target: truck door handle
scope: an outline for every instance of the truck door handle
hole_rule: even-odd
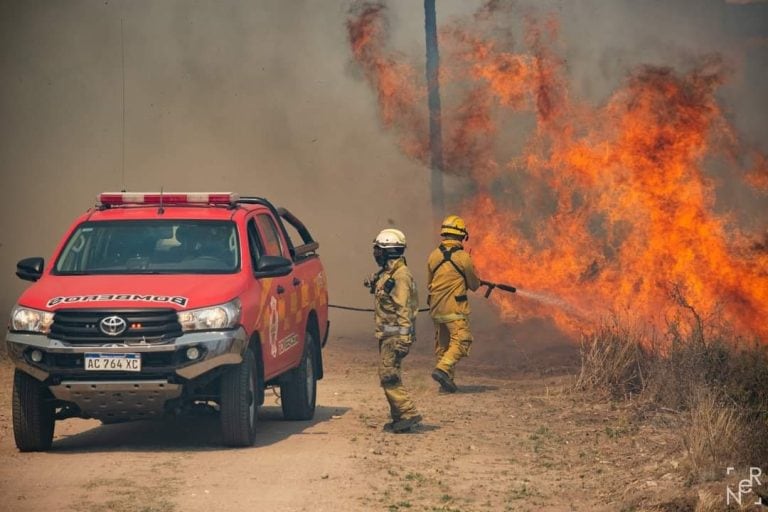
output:
[[[301,280],[295,277],[294,277],[292,282],[294,286],[299,286],[301,284]]]
[[[284,287],[282,285],[278,285],[277,288],[277,294],[283,294],[285,291]]]

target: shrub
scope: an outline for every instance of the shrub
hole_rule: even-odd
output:
[[[686,450],[689,474],[693,480],[702,481],[718,479],[723,476],[726,468],[742,462],[745,454],[749,453],[747,438],[750,425],[748,420],[737,407],[722,397],[720,393],[706,387],[702,387],[693,391],[689,401],[689,407],[686,412],[687,420],[681,432],[682,440]]]
[[[627,398],[640,393],[647,387],[647,377],[654,355],[652,350],[647,348],[648,342],[640,330],[625,323],[615,317],[613,319],[604,321],[595,332],[582,337],[581,350],[581,370],[576,385],[578,389],[604,392],[615,398]]]
[[[625,399],[638,394],[643,402],[678,411],[686,421],[679,434],[687,453],[689,476],[697,481],[719,478],[727,466],[764,464],[768,457],[768,347],[757,342],[747,342],[732,335],[726,327],[708,319],[702,319],[680,294],[676,299],[685,315],[669,323],[667,334],[659,340],[641,329],[617,318],[602,323],[593,333],[583,336],[581,351],[581,371],[576,385],[577,389],[604,392],[617,399]]]

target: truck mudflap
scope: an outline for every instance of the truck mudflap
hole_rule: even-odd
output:
[[[165,412],[166,402],[180,396],[182,392],[182,385],[171,383],[166,380],[139,380],[137,381],[62,381],[59,385],[49,386],[50,391],[58,399],[75,404],[84,416],[106,421],[115,420],[124,420],[147,419],[159,417]]]

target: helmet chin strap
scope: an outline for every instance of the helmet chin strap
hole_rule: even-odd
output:
[[[377,264],[381,267],[385,267],[388,261],[397,259],[404,256],[404,252],[400,253],[376,246],[374,246],[373,256]]]

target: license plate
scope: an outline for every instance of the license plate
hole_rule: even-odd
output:
[[[141,372],[141,361],[140,354],[136,353],[107,354],[103,353],[86,353],[84,356],[84,366],[86,371],[116,371]]]

